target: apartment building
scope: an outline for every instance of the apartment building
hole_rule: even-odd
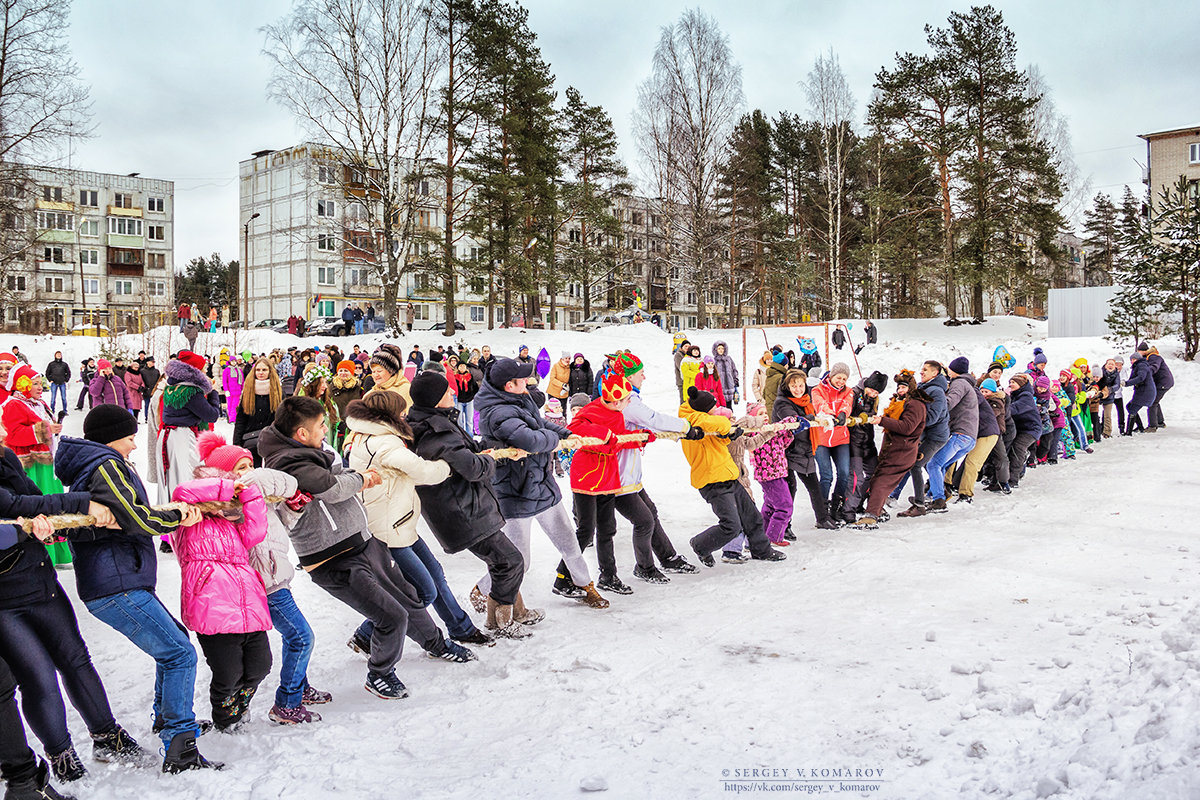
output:
[[[114,331],[136,331],[169,321],[173,304],[173,201],[174,183],[166,180],[40,166],[8,165],[4,170],[3,202],[4,284],[1,288],[3,326],[32,332],[59,331],[100,324]]]
[[[1139,135],[1147,144],[1147,168],[1143,180],[1149,188],[1153,205],[1157,205],[1164,190],[1173,186],[1182,175],[1188,180],[1194,198],[1200,193],[1200,125]]]

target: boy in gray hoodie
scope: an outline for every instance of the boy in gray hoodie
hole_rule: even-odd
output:
[[[259,450],[265,467],[289,474],[296,479],[299,492],[312,497],[301,508],[289,535],[301,565],[316,584],[374,623],[365,689],[384,699],[401,699],[409,694],[393,670],[401,655],[406,634],[433,656],[460,663],[476,659],[473,652],[459,644],[447,641],[419,600],[416,590],[403,576],[384,544],[369,533],[365,510],[358,496],[360,490],[380,484],[381,476],[373,470],[361,474],[342,468],[340,457],[323,447],[327,433],[324,406],[311,397],[288,397],[279,405],[274,423],[260,433]]]

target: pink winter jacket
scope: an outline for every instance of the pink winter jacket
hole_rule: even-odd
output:
[[[792,442],[794,437],[793,430],[784,430],[773,434],[768,434],[764,441],[751,453],[751,458],[754,468],[754,477],[760,483],[787,477],[788,467],[785,451]],[[795,418],[789,418],[781,421],[790,421]]]
[[[260,576],[249,564],[248,551],[265,538],[267,531],[267,507],[260,489],[248,484],[241,489],[243,520],[237,523],[207,513],[199,524],[186,528],[178,528],[170,537],[181,568],[181,615],[185,627],[199,634],[247,633],[272,629],[265,588]],[[173,500],[191,503],[205,501],[229,501],[234,499],[234,483],[228,480],[205,478],[182,483],[173,491]]]

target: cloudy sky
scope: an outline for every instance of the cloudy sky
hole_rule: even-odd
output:
[[[288,110],[268,102],[265,88],[270,76],[259,28],[287,14],[292,0],[122,0],[75,0],[69,44],[92,93],[96,136],[69,148],[73,167],[175,180],[176,196],[176,264],[213,252],[237,259],[238,237],[237,164],[255,150],[292,146],[303,136]],[[819,54],[832,50],[838,56],[863,113],[876,71],[893,64],[896,51],[925,52],[924,24],[943,25],[951,10],[967,11],[970,5],[914,0],[901,3],[882,0],[702,0],[698,3],[672,0],[524,0],[544,55],[556,74],[560,97],[567,86],[577,86],[588,102],[602,104],[614,118],[627,164],[637,167],[629,131],[637,84],[646,77],[659,30],[695,4],[714,17],[729,35],[734,55],[742,65],[748,109],[806,111],[801,82]],[[1136,3],[1107,0],[996,2],[1015,33],[1021,65],[1036,64],[1048,82],[1054,102],[1069,121],[1077,163],[1093,189],[1119,195],[1125,183],[1138,184],[1146,150],[1138,133],[1199,124],[1194,46],[1200,39],[1200,17],[1194,0],[1145,0]]]

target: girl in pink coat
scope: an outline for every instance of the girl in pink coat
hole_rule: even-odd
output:
[[[236,421],[237,411],[240,403],[244,380],[243,369],[243,362],[239,359],[229,359],[222,373],[222,391],[226,394],[227,416],[231,424]]]
[[[204,478],[183,483],[174,489],[173,500],[190,503],[241,500],[241,513],[226,515],[206,514],[199,524],[172,532],[171,542],[181,567],[181,618],[186,627],[195,632],[212,674],[210,690],[214,725],[220,730],[229,730],[241,721],[258,686],[271,670],[271,656],[267,633],[272,626],[265,588],[260,576],[249,564],[248,551],[264,539],[267,532],[267,507],[259,488],[222,479]]]

